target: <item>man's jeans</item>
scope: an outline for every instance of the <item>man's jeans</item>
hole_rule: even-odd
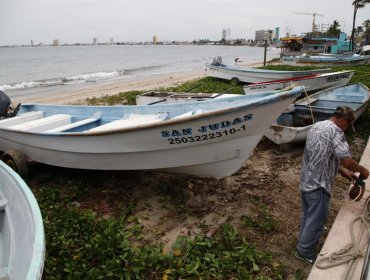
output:
[[[298,238],[297,248],[300,253],[304,256],[308,258],[316,258],[315,249],[317,245],[321,235],[324,226],[327,220],[330,200],[330,195],[322,188],[315,189],[317,190],[306,192],[301,192],[301,200],[303,211],[301,221],[301,227]]]

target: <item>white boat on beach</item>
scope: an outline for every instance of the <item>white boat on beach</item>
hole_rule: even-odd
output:
[[[267,91],[278,90],[294,85],[299,86],[304,86],[306,91],[307,92],[311,92],[321,90],[328,88],[347,84],[351,79],[354,74],[353,70],[348,71],[341,71],[328,73],[316,74],[311,75],[302,77],[291,78],[268,82],[250,84],[243,87],[245,94],[249,94]]]
[[[161,103],[162,104],[181,103],[185,102],[204,101],[212,99],[216,99],[225,98],[233,96],[240,96],[240,94],[215,93],[208,94],[206,93],[187,93],[165,92],[147,92],[136,96],[136,105],[152,105]]]
[[[321,73],[326,73],[330,71],[329,67],[325,69],[310,70],[288,71],[273,70],[261,69],[250,67],[234,65],[228,65],[222,64],[222,59],[220,57],[215,58],[211,64],[206,63],[206,67],[207,75],[213,77],[229,80],[233,81],[236,84],[240,82],[249,83],[255,83],[266,82],[276,80],[306,76]]]
[[[0,279],[13,280],[39,280],[42,276],[44,262],[45,244],[44,231],[41,213],[36,200],[31,191],[23,180],[8,166],[4,162],[0,161],[0,254]]]
[[[356,120],[365,112],[369,97],[369,89],[364,85],[360,83],[355,83],[353,84],[331,88],[321,91],[300,100],[289,106],[288,110],[281,115],[274,124],[270,126],[265,135],[270,140],[277,144],[287,144],[305,141],[309,130],[314,122],[325,120],[330,118],[330,117],[338,106],[350,106],[354,111]]]
[[[302,91],[303,87],[296,87],[288,91],[256,94],[252,96],[239,95],[225,98],[174,104],[160,104],[137,106],[76,106],[29,104],[22,105],[17,116],[0,120],[0,151],[5,152],[4,156],[14,160],[14,165],[23,168],[28,160],[64,167],[103,170],[155,170],[209,177],[222,178],[233,174],[244,164],[267,129],[272,123]]]

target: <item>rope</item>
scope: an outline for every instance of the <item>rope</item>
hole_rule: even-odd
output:
[[[312,109],[309,98],[309,96],[306,90],[305,91],[305,87],[303,87],[304,92],[307,100],[307,102],[310,112],[313,124],[315,123],[315,122]]]
[[[366,228],[368,233],[370,233],[370,196],[365,200],[364,207],[364,212],[361,216],[356,218],[352,221],[350,226],[351,242],[341,249],[337,251],[333,252],[328,256],[318,259],[316,263],[316,267],[320,269],[325,269],[329,268],[343,264],[348,263],[348,267],[344,279],[352,279],[352,267],[356,259],[365,255],[366,249],[360,248],[360,244]],[[360,229],[358,235],[357,240],[354,233],[354,225],[360,221]]]

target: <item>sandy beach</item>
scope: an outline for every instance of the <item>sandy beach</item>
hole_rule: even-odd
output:
[[[71,88],[66,87],[62,89],[56,89],[53,87],[47,90],[41,91],[43,92],[24,95],[11,96],[13,104],[22,103],[32,103],[55,104],[85,104],[87,98],[98,97],[109,95],[115,95],[121,92],[124,92],[136,90],[151,90],[162,87],[166,87],[178,85],[187,81],[207,76],[205,71],[193,71],[191,72],[183,72],[168,74],[157,75],[148,77],[139,77],[107,83],[101,83],[97,84],[93,83],[70,87]]]

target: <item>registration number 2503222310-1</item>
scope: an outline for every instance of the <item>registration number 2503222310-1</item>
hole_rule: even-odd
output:
[[[188,128],[162,131],[161,132],[162,137],[167,139],[168,143],[172,145],[206,141],[218,138],[236,134],[245,131],[247,126],[246,122],[253,119],[253,114],[246,114],[239,117],[236,117],[230,120],[226,120],[221,122],[201,126],[196,129],[192,128]]]
[[[246,128],[245,124],[244,124],[239,128],[231,128],[220,131],[214,132],[207,134],[192,136],[186,136],[170,138],[167,139],[170,145],[171,144],[176,144],[189,143],[196,142],[205,141],[218,138],[221,137],[234,134],[245,130]]]

